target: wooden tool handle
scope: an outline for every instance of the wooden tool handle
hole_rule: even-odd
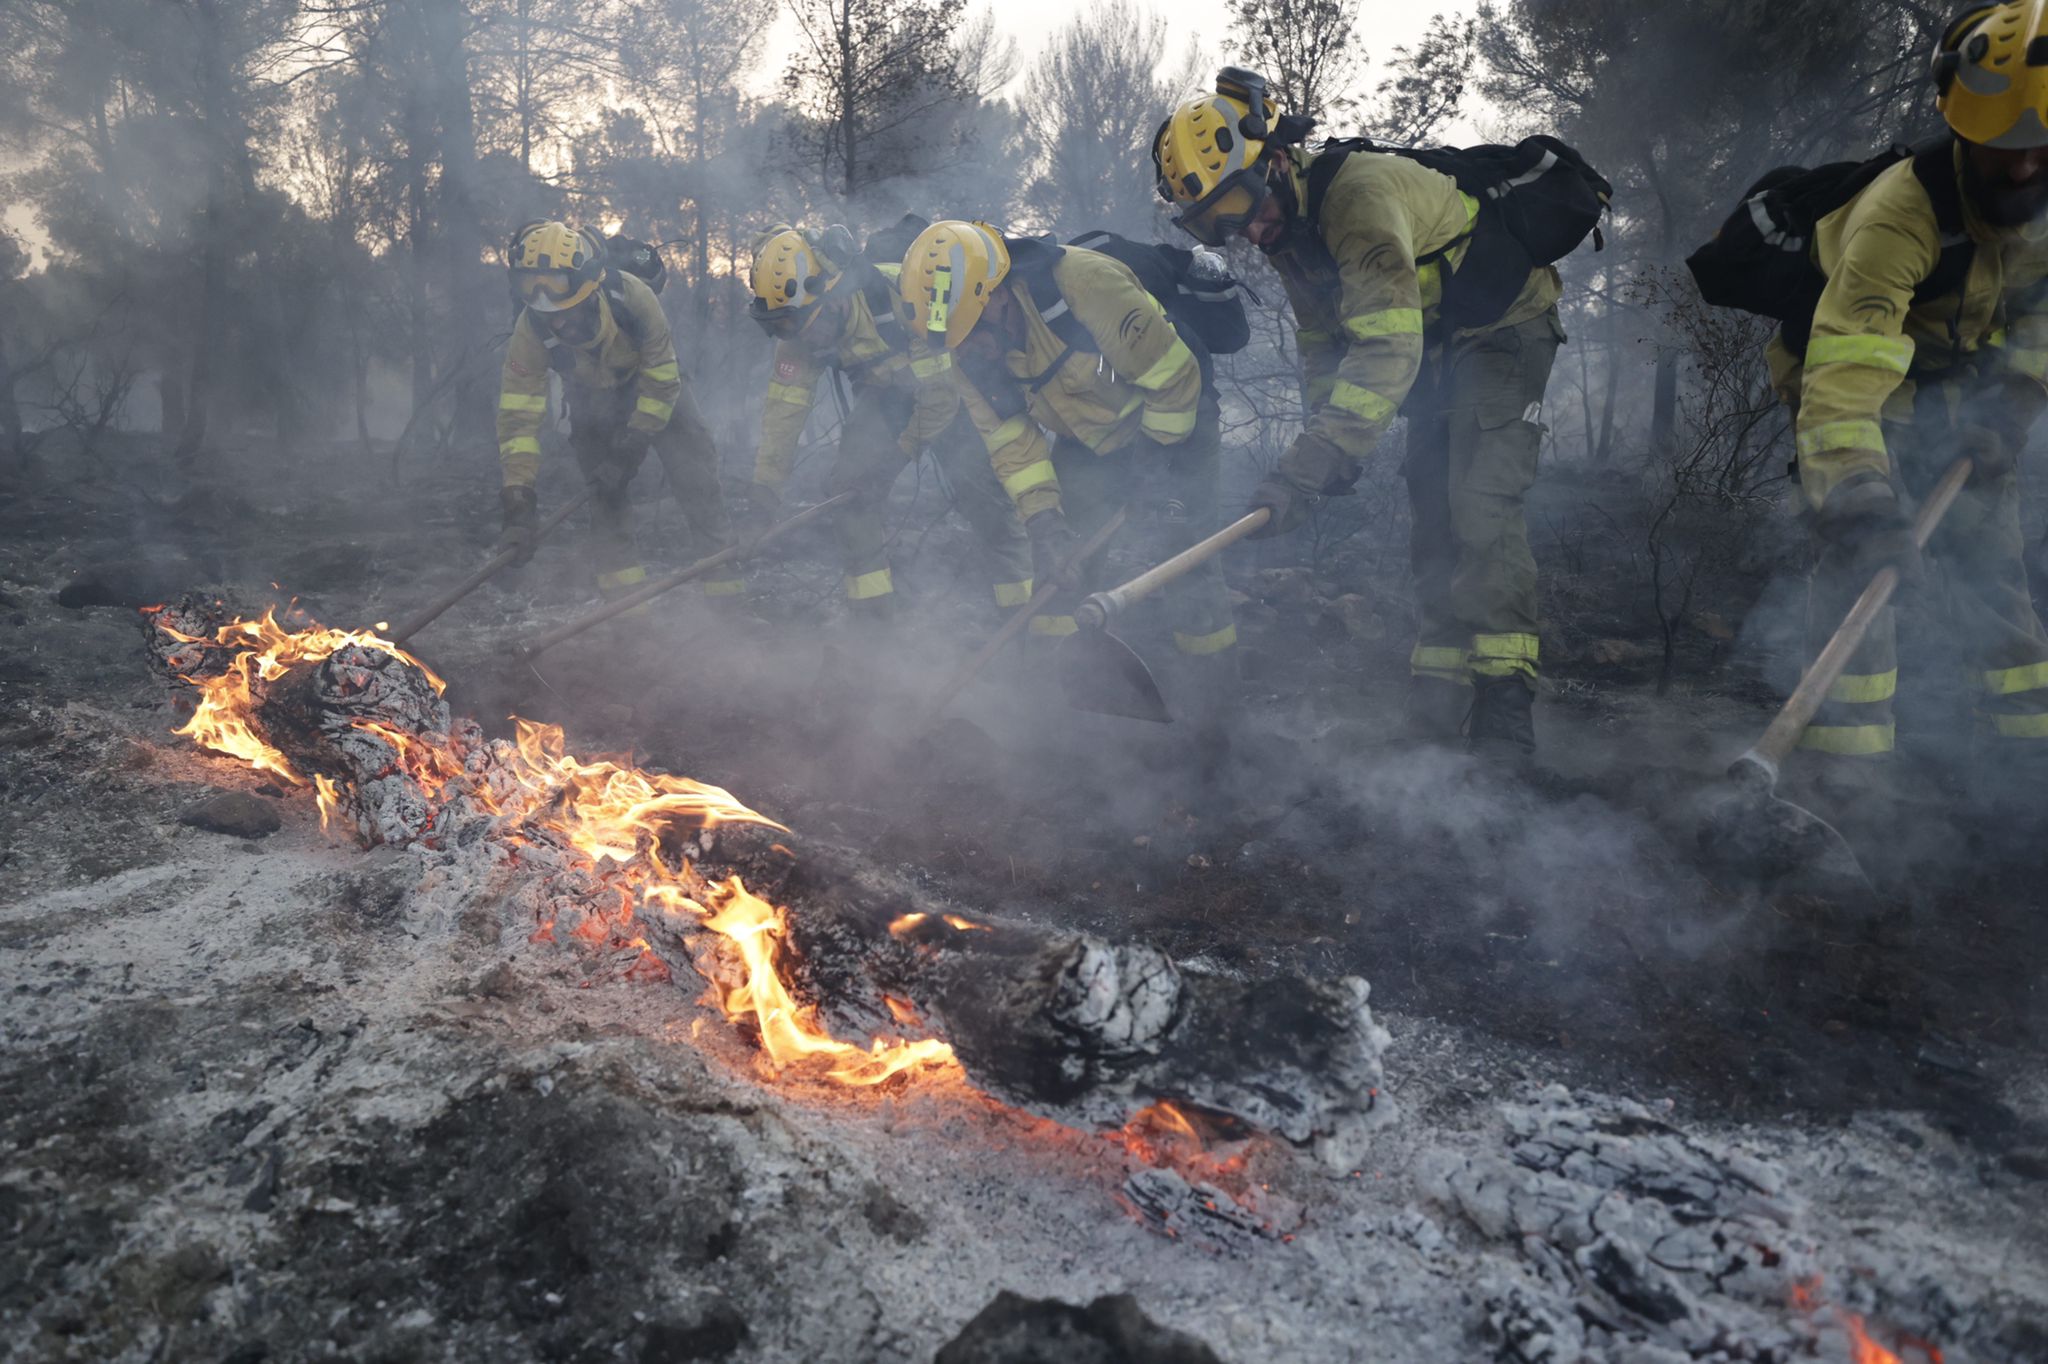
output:
[[[1898,568],[1888,564],[1879,569],[1758,741],[1730,767],[1730,775],[1742,780],[1774,785],[1779,766],[1795,745],[1899,585]],[[1948,469],[1920,507],[1911,527],[1912,542],[1923,551],[1973,471],[1971,460],[1959,459]]]
[[[1130,605],[1150,595],[1266,525],[1273,515],[1269,508],[1260,507],[1203,540],[1116,588],[1090,595],[1075,612],[1076,622],[1084,628],[1099,629]]]
[[[1048,582],[1037,589],[1030,601],[1013,612],[997,634],[979,651],[956,670],[933,698],[928,713],[930,720],[935,722],[961,690],[979,674],[995,656],[1027,626],[1029,622],[1060,590],[1056,582]],[[1128,507],[1117,512],[1070,556],[1069,563],[1084,562],[1102,549],[1127,521]]]
[[[751,540],[726,548],[693,563],[686,568],[650,582],[580,618],[549,629],[515,646],[516,655],[527,660],[559,643],[726,564],[746,558],[774,540],[858,496],[850,490],[833,496],[766,528]]]
[[[391,638],[395,644],[403,645],[413,636],[518,558],[518,550],[508,549],[495,556],[461,584],[405,622]],[[536,544],[589,499],[589,491],[585,489],[580,491],[536,527],[535,538]]]

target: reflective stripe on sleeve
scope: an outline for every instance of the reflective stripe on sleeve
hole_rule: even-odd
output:
[[[885,568],[858,575],[847,575],[844,580],[846,597],[850,600],[867,600],[891,594],[893,590],[893,582],[890,569]]]
[[[984,436],[984,444],[989,451],[993,452],[1008,444],[1023,438],[1028,430],[1029,421],[1027,417],[1021,414],[1005,421]]]
[[[642,371],[645,377],[651,381],[663,383],[679,382],[679,372],[677,362],[671,361],[665,363],[649,367]]]
[[[1881,427],[1877,421],[1866,419],[1847,419],[1822,423],[1799,431],[1796,439],[1797,451],[1801,457],[1846,449],[1884,451],[1886,447]]]
[[[1828,690],[1827,701],[1848,704],[1870,704],[1890,700],[1895,696],[1897,688],[1897,668],[1882,673],[1862,675],[1848,674],[1841,675]]]
[[[1056,470],[1050,460],[1037,460],[1002,480],[1004,490],[1013,500],[1036,487],[1057,484]]]
[[[1185,343],[1176,336],[1165,353],[1157,363],[1133,381],[1139,388],[1156,391],[1175,381],[1187,366],[1194,363],[1194,357]]]
[[[675,405],[650,396],[640,396],[636,403],[636,413],[649,416],[665,423],[671,418]]]
[[[1402,308],[1392,308],[1359,314],[1344,320],[1344,330],[1355,341],[1363,341],[1378,337],[1401,335],[1421,335],[1423,331],[1423,316],[1420,309]]]
[[[996,604],[1001,607],[1012,607],[1024,605],[1030,600],[1034,590],[1034,581],[1028,578],[1018,582],[999,582],[992,585]]]
[[[1840,756],[1872,756],[1891,752],[1895,745],[1895,724],[1889,723],[1855,726],[1831,726],[1809,725],[1799,739],[1799,747],[1812,751]]]
[[[1468,653],[1464,648],[1418,645],[1411,651],[1410,668],[1412,675],[1437,677],[1469,685]]]
[[[1197,656],[1218,653],[1233,647],[1238,643],[1234,623],[1207,634],[1192,635],[1174,631],[1174,639],[1177,649],[1184,655]]]
[[[1071,635],[1077,632],[1079,626],[1072,615],[1038,615],[1032,618],[1028,627],[1031,634],[1046,636],[1062,636]]]
[[[769,400],[799,406],[806,406],[811,402],[812,390],[808,387],[771,382],[768,386],[766,395]]]
[[[501,443],[499,448],[502,455],[532,454],[536,456],[540,454],[540,445],[536,436],[517,436]]]
[[[509,411],[544,412],[547,405],[547,398],[545,394],[522,394],[503,392],[500,399],[500,409]]]
[[[636,565],[620,570],[599,574],[597,580],[601,591],[608,594],[620,589],[633,587],[646,581],[648,574],[644,566]]]
[[[734,596],[743,594],[745,589],[744,581],[739,579],[724,579],[720,580],[707,580],[702,583],[702,595],[707,596]]]
[[[911,371],[917,379],[928,380],[946,372],[952,368],[950,353],[941,353],[911,360]]]
[[[1468,666],[1475,675],[1491,677],[1507,677],[1519,674],[1532,677],[1536,674],[1540,650],[1539,636],[1531,633],[1515,632],[1509,633],[1475,635]]]
[[[1396,405],[1381,395],[1341,378],[1336,378],[1328,400],[1329,404],[1351,413],[1368,422],[1377,424],[1391,420],[1396,410]]]
[[[1904,375],[1908,373],[1915,348],[1914,340],[1904,336],[1850,335],[1813,337],[1806,349],[1805,364],[1810,367],[1834,363],[1854,364]]]
[[[1983,675],[1984,688],[1990,695],[2006,695],[2048,688],[2048,661],[2009,668],[1986,671]]]

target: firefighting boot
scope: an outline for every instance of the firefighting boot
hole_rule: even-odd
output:
[[[1503,678],[1475,678],[1466,745],[1475,756],[1505,765],[1522,765],[1532,760],[1536,742],[1533,722],[1534,686],[1529,680],[1518,676]]]
[[[1443,678],[1418,674],[1411,676],[1405,703],[1401,737],[1415,744],[1455,745],[1462,737],[1474,704],[1474,688],[1468,683],[1453,682]]]

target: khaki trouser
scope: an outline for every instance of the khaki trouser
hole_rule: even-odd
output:
[[[715,444],[686,383],[677,397],[669,425],[635,445],[618,444],[632,410],[630,390],[572,389],[569,394],[570,445],[591,489],[591,544],[601,592],[611,595],[627,591],[648,577],[632,534],[627,484],[651,447],[660,461],[690,531],[690,551],[699,558],[728,546],[732,539],[719,479],[719,463]],[[744,588],[736,568],[727,568],[701,583],[706,596],[737,595]]]
[[[828,484],[832,492],[855,490],[863,495],[838,513],[836,524],[843,548],[848,600],[877,602],[895,592],[888,559],[887,503],[891,487],[916,454],[903,448],[901,438],[913,414],[913,396],[898,389],[864,385],[847,419]],[[928,446],[952,493],[954,505],[980,539],[996,603],[999,607],[1023,605],[1031,596],[1031,546],[1014,508],[993,472],[977,432],[964,412]]]
[[[1183,519],[1172,523],[1166,553],[1176,553],[1217,530],[1221,454],[1220,407],[1213,388],[1205,387],[1199,402],[1196,425],[1185,442],[1163,447],[1141,438],[1133,447],[1104,456],[1065,436],[1054,442],[1050,455],[1059,481],[1062,509],[1072,529],[1084,539],[1092,535],[1135,495],[1139,474],[1137,459],[1162,461],[1170,497],[1181,505]],[[1223,653],[1236,645],[1237,637],[1219,560],[1213,557],[1164,589],[1176,645],[1182,654],[1198,657]],[[1073,611],[1079,600],[1055,598],[1031,623],[1033,634],[1058,636],[1075,632]],[[1096,588],[1103,555],[1099,554],[1085,568],[1089,588]]]
[[[1976,709],[1984,733],[1999,740],[2048,741],[2048,635],[2034,609],[2024,566],[2018,476],[2011,472],[1997,479],[1975,481],[1964,488],[1930,541],[1930,591],[1937,593],[1938,614],[1951,625],[1953,646],[1973,672],[1980,693]],[[1800,742],[1807,750],[1848,758],[1881,758],[1895,749],[1893,701],[1899,683],[1895,612],[1886,606]],[[1931,489],[1952,460],[1957,385],[1924,382],[1915,393],[1912,421],[1883,423],[1893,482],[1909,505]],[[1852,570],[1853,546],[1827,547],[1809,582],[1807,637],[1809,659],[1818,653],[1869,582]]]
[[[1426,373],[1408,402],[1410,451],[1404,467],[1412,511],[1411,563],[1420,616],[1418,639],[1410,660],[1412,674],[1467,685],[1476,678],[1537,677],[1539,658],[1537,569],[1529,544],[1523,501],[1535,478],[1542,435],[1541,406],[1556,351],[1565,338],[1555,309],[1520,324],[1460,339]]]

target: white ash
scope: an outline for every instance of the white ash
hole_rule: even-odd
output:
[[[1059,967],[1045,1009],[1055,1025],[1073,1034],[1086,1050],[1100,1055],[1119,1056],[1154,1051],[1173,1023],[1180,1003],[1180,978],[1173,962],[1162,952],[1143,944],[1112,945],[1087,936],[1077,938]],[[1084,1064],[1078,1056],[1071,1064]]]

